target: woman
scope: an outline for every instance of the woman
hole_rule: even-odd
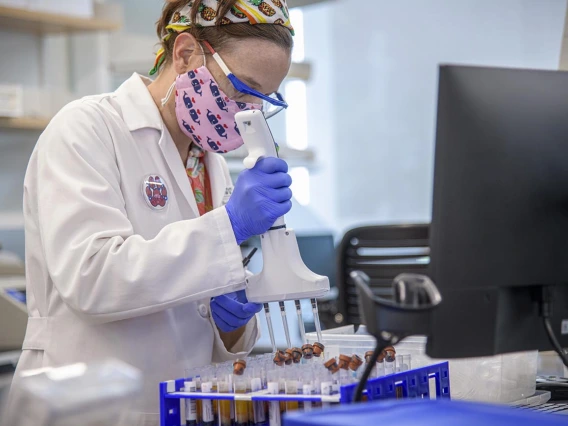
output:
[[[266,232],[277,218],[290,211],[291,194],[286,162],[272,158],[261,159],[253,169],[242,172],[233,190],[225,159],[215,153],[231,151],[243,145],[233,118],[240,109],[264,108],[268,116],[287,106],[277,91],[291,64],[292,32],[285,1],[216,0],[166,2],[157,28],[163,42],[152,74],[158,74],[154,82],[135,74],[114,93],[89,97],[68,105],[55,117],[40,138],[29,164],[25,181],[26,264],[29,322],[18,371],[116,357],[142,370],[145,377],[144,395],[138,408],[145,424],[158,425],[158,382],[182,376],[184,369],[245,356],[259,337],[255,316],[261,306],[247,302],[243,291],[245,276],[239,244],[252,236]]]

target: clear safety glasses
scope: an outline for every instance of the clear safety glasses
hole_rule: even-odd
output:
[[[212,47],[207,41],[203,41],[204,44],[211,53],[213,57],[235,89],[240,92],[258,98],[262,101],[262,110],[266,119],[270,118],[289,107],[287,103],[279,92],[275,92],[269,95],[266,95],[252,88],[240,80],[231,72],[217,52]]]

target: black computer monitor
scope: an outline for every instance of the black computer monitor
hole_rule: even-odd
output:
[[[568,73],[554,71],[453,66],[440,66],[431,241],[431,277],[442,294],[443,302],[433,315],[432,336],[428,341],[427,352],[432,357],[470,357],[534,349],[551,350],[539,311],[542,287],[552,291],[552,328],[563,347],[568,347]]]

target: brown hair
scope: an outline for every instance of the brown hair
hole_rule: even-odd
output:
[[[280,25],[262,24],[252,25],[248,23],[237,23],[225,25],[223,18],[234,6],[238,0],[218,0],[218,11],[215,17],[215,27],[191,27],[184,31],[191,34],[200,42],[205,41],[209,42],[215,50],[221,51],[226,44],[232,40],[237,39],[256,38],[270,41],[285,49],[292,49],[293,45],[292,35],[288,29]],[[188,0],[167,0],[163,8],[162,15],[157,22],[157,33],[160,40],[166,33],[166,27],[171,21],[173,14],[188,4]],[[167,41],[162,40],[161,44],[165,52],[164,65],[171,61],[174,44],[178,34],[174,32]],[[191,6],[190,21],[195,22],[203,0],[195,0]]]

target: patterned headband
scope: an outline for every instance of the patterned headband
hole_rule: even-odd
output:
[[[165,27],[166,33],[162,35],[164,41],[168,40],[172,33],[180,33],[192,27],[211,27],[217,25],[218,18],[220,25],[225,25],[237,23],[264,24],[269,24],[280,25],[288,29],[294,36],[294,30],[290,22],[288,8],[285,0],[238,0],[232,8],[223,17],[218,17],[219,2],[216,0],[201,0],[195,22],[191,22],[191,9],[195,1],[191,0],[184,6],[173,14],[168,25]],[[165,58],[165,51],[161,47],[157,53],[153,69],[148,73],[153,76],[158,70],[162,64]]]

